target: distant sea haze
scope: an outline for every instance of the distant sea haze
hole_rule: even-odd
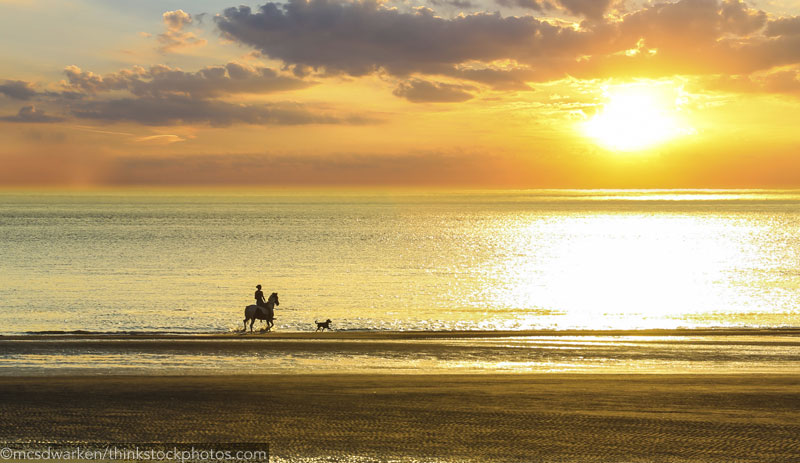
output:
[[[144,193],[3,193],[0,198],[0,334],[47,332],[149,332],[214,333],[241,330],[244,306],[252,303],[256,284],[280,295],[276,331],[313,331],[315,320],[331,319],[337,330],[441,330],[614,329],[704,327],[800,327],[800,193],[792,191],[496,191],[490,192],[420,193],[361,192],[236,194]]]

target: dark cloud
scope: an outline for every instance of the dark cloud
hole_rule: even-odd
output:
[[[795,17],[779,18],[768,22],[764,33],[769,37],[773,37],[787,35],[800,35],[800,17],[796,16]]]
[[[184,123],[200,123],[215,126],[228,126],[234,124],[277,125],[324,124],[362,124],[376,121],[366,117],[352,116],[343,116],[319,113],[297,104],[262,104],[244,105],[211,100],[200,100],[184,97],[169,97],[165,98],[128,98],[100,101],[81,102],[73,105],[71,112],[75,117],[108,122],[134,122],[146,125],[170,125]]]
[[[636,37],[643,38],[649,47],[670,49],[678,47],[685,48],[689,51],[712,44],[719,38],[719,3],[715,0],[683,0],[673,3],[661,3],[635,12],[626,16],[620,26],[621,37]]]
[[[496,3],[502,6],[512,8],[520,8],[533,10],[539,12],[556,9],[556,6],[552,2],[537,0],[496,0]]]
[[[766,22],[766,12],[751,9],[738,0],[728,0],[721,2],[714,0],[681,0],[673,3],[660,3],[625,16],[621,26],[621,33],[625,36],[637,35],[646,39],[649,45],[657,47],[677,48],[690,46],[687,53],[696,48],[724,42],[724,35],[745,36],[762,28]]]
[[[21,100],[28,100],[34,97],[37,93],[32,84],[24,81],[5,80],[0,86],[0,93],[10,98]]]
[[[746,35],[757,31],[763,28],[767,21],[767,16],[765,12],[750,9],[745,3],[739,0],[727,0],[723,2],[720,12],[722,31],[733,33],[737,35]]]
[[[45,111],[37,109],[32,105],[22,107],[15,116],[8,116],[0,117],[0,121],[28,123],[45,123],[58,122],[64,120],[61,117],[49,116],[45,114]]]
[[[706,74],[750,72],[800,62],[800,36],[785,34],[794,28],[774,21],[768,26],[765,12],[747,7],[741,0],[684,0],[654,3],[624,16],[618,21],[606,21],[601,18],[616,3],[611,0],[560,0],[556,1],[504,0],[536,10],[559,8],[593,20],[582,22],[580,29],[536,19],[532,16],[504,17],[499,14],[478,13],[442,19],[423,7],[411,13],[385,7],[374,1],[342,2],[327,0],[290,0],[287,4],[268,3],[255,11],[245,7],[227,9],[215,18],[219,28],[228,38],[256,48],[269,57],[282,60],[287,65],[358,76],[381,71],[401,77],[417,74],[457,77],[506,89],[523,89],[527,82],[552,81],[569,75],[584,78],[627,77],[656,77],[680,74]],[[495,68],[492,63],[502,60],[510,61],[518,66],[511,72]],[[768,39],[760,33],[765,26],[774,35]],[[636,54],[637,48],[645,48],[648,53]]]
[[[102,76],[91,72],[86,72],[75,66],[69,66],[64,71],[68,79],[68,89],[88,93],[94,93],[118,90],[127,90],[135,95],[143,97],[155,97],[185,95],[195,98],[212,98],[227,94],[246,93],[266,93],[298,89],[307,87],[312,84],[295,77],[281,75],[271,68],[257,67],[231,62],[223,66],[210,66],[195,72],[188,72],[162,65],[153,66],[148,70],[138,66]]]
[[[600,19],[609,9],[615,0],[496,0],[496,3],[504,7],[528,9],[539,12],[554,11],[563,11],[575,16],[581,16],[593,19]]]
[[[430,10],[421,9],[412,14],[385,8],[374,2],[341,3],[324,0],[291,0],[285,4],[267,3],[254,14],[249,7],[229,8],[216,18],[218,27],[229,38],[257,48],[265,55],[292,64],[325,69],[329,72],[361,76],[381,69],[401,77],[416,72],[434,74],[453,69],[455,65],[473,60],[484,62],[509,58],[532,62],[555,42],[567,43],[578,38],[578,33],[570,28],[559,28],[530,17],[503,17],[496,13],[478,13],[445,19],[434,16]]]
[[[210,66],[195,72],[188,72],[162,65],[155,65],[148,69],[139,66],[104,75],[84,71],[76,66],[69,66],[64,70],[67,80],[61,83],[63,91],[34,92],[30,85],[23,82],[7,82],[3,91],[19,98],[35,97],[51,106],[58,106],[62,113],[81,119],[91,119],[104,122],[132,122],[147,125],[168,125],[186,123],[208,124],[214,126],[228,126],[234,124],[280,125],[317,124],[361,124],[379,122],[377,118],[338,113],[330,110],[322,111],[296,103],[236,104],[220,100],[225,95],[247,93],[266,93],[303,88],[313,84],[289,75],[283,75],[272,69],[231,62],[223,66]],[[56,122],[64,119],[48,115],[32,106],[26,106],[17,115],[2,117],[1,121],[16,122]],[[124,97],[104,95],[113,92],[125,92],[132,96]],[[175,20],[177,25],[183,21],[179,15]]]
[[[418,79],[414,79],[402,83],[394,90],[393,94],[415,103],[430,102],[462,102],[473,98],[473,95],[466,90],[471,88],[465,86],[442,83],[431,82]]]
[[[608,11],[614,0],[558,0],[558,3],[566,10],[570,13],[576,16],[582,16],[593,19],[600,19]]]
[[[468,0],[427,0],[430,5],[437,6],[450,6],[461,9],[469,9],[474,8],[478,5]]]

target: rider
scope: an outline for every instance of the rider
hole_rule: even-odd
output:
[[[256,305],[260,308],[264,308],[266,309],[267,304],[263,293],[261,289],[262,287],[260,284],[256,286],[257,289],[255,293]]]

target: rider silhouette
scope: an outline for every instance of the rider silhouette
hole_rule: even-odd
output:
[[[256,305],[260,308],[258,309],[262,308],[266,309],[266,301],[263,293],[261,289],[262,287],[260,284],[256,286],[257,289],[255,293]],[[259,312],[263,313],[265,312],[261,311]]]

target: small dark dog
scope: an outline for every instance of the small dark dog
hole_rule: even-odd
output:
[[[319,322],[315,320],[317,327],[316,331],[322,330],[323,331],[326,329],[331,330],[331,329],[330,325],[332,321],[328,319],[324,322]]]

